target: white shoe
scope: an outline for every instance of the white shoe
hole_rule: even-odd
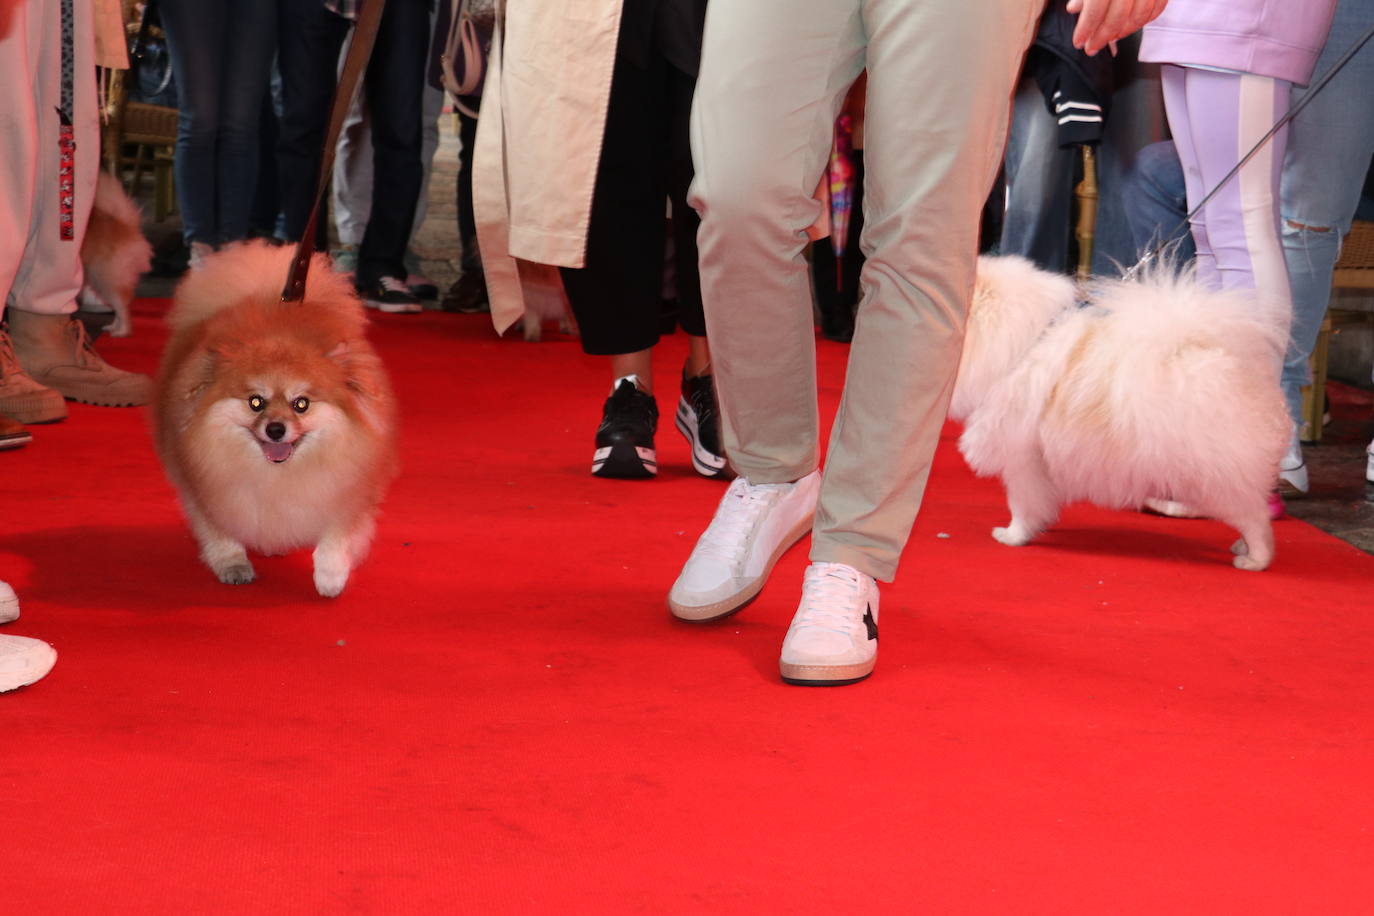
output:
[[[879,594],[875,580],[844,563],[816,562],[806,570],[802,599],[783,643],[780,659],[781,677],[788,683],[807,685],[844,685],[866,678],[874,669],[878,645]]]
[[[1306,494],[1309,490],[1309,478],[1301,446],[1295,439],[1290,445],[1281,462],[1279,474],[1279,490],[1282,495],[1289,496],[1296,494]]]
[[[7,583],[0,581],[0,624],[7,623],[16,619],[20,616],[20,612],[18,599],[12,587]]]
[[[51,670],[56,660],[56,653],[51,646],[41,640],[0,634],[0,692],[5,692],[35,683]]]
[[[714,620],[736,612],[758,594],[779,557],[811,529],[822,477],[819,469],[793,483],[752,485],[743,477],[736,478],[728,488],[709,526],[699,539],[676,582],[669,591],[668,604],[671,612],[680,619],[698,622]]]

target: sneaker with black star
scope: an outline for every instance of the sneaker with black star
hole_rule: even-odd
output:
[[[616,380],[611,395],[605,402],[602,421],[596,432],[592,475],[609,478],[648,478],[657,475],[657,463],[653,437],[657,429],[658,411],[656,402],[651,395],[640,389],[637,375],[628,375]]]
[[[878,643],[879,594],[875,581],[855,568],[836,562],[813,562],[805,572],[802,599],[785,638],[780,655],[780,672],[784,682],[801,685],[834,686],[853,683],[868,677],[875,667]]]

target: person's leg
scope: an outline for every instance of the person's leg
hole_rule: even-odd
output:
[[[877,579],[891,580],[917,512],[946,411],[961,353],[964,325],[974,283],[980,214],[999,165],[1009,114],[1009,100],[1041,4],[1032,0],[1006,0],[974,7],[956,0],[914,3],[870,0],[864,4],[864,27],[869,36],[867,109],[863,299],[859,308],[842,403],[833,428],[811,551],[813,561],[843,563]]]
[[[337,56],[350,27],[348,21],[325,9],[320,0],[279,0],[279,66],[282,82],[282,113],[277,154],[278,174],[283,215],[282,230],[285,241],[298,241],[303,232],[314,202],[321,154],[336,77]]]
[[[422,182],[411,230],[412,239],[423,224],[427,214],[428,193],[433,172],[433,164],[439,143],[439,120],[441,116],[445,99],[445,92],[426,83],[423,90],[421,108],[421,150]]]
[[[1185,216],[1210,189],[1204,187],[1199,164],[1199,154],[1193,136],[1188,106],[1187,85],[1188,70],[1183,67],[1166,64],[1161,67],[1161,83],[1170,130],[1173,136],[1174,147],[1184,173],[1185,191]],[[1206,222],[1207,210],[1193,214],[1189,221],[1195,252],[1196,273],[1201,282],[1216,286],[1220,286],[1215,257],[1211,249]]]
[[[73,37],[72,129],[75,148],[70,238],[63,238],[58,155],[60,128],[62,28],[58,15],[45,15],[33,84],[37,116],[37,165],[29,230],[20,264],[9,289],[7,317],[14,354],[26,374],[40,385],[55,389],[66,398],[104,406],[134,406],[146,403],[152,391],[150,378],[111,367],[93,349],[80,322],[71,317],[84,279],[79,253],[92,208],[99,165],[99,111],[94,78],[94,40],[91,5],[77,3],[74,8]],[[48,4],[39,5],[47,13],[57,12]]]
[[[217,236],[220,243],[239,241],[248,237],[258,176],[259,136],[263,100],[268,90],[277,42],[276,0],[236,0],[232,5],[233,29],[215,36],[222,47],[223,59],[219,72],[219,108],[218,145],[215,158],[217,194]]]
[[[38,81],[46,36],[40,11],[31,5],[17,5],[10,10],[7,29],[0,30],[0,84],[9,88],[2,102],[9,120],[7,129],[0,131],[0,315],[5,313],[5,305],[30,243],[37,187],[40,146]],[[67,417],[67,409],[61,393],[35,383],[23,370],[14,354],[7,328],[0,323],[0,413],[22,423],[52,423]]]
[[[374,156],[372,205],[359,252],[357,282],[364,290],[388,277],[403,281],[407,275],[404,260],[423,178],[421,114],[429,20],[426,4],[421,0],[392,0],[383,13],[365,83],[372,129]]]
[[[1203,220],[1221,289],[1254,289],[1290,309],[1288,278],[1279,236],[1278,193],[1287,129],[1277,132],[1236,175],[1223,185],[1222,180],[1286,111],[1290,92],[1288,82],[1263,77],[1186,68],[1186,114],[1197,165],[1196,185],[1204,195],[1220,185],[1217,195],[1204,207]],[[1190,183],[1189,202],[1194,208],[1199,202]],[[1171,107],[1170,124],[1175,123]]]
[[[1139,151],[1131,168],[1122,181],[1121,203],[1131,234],[1135,257],[1141,257],[1161,243],[1171,250],[1177,263],[1186,263],[1194,258],[1196,249],[1185,218],[1188,211],[1184,171],[1173,141],[1162,141],[1145,147]]]
[[[829,156],[835,119],[848,89],[863,68],[864,33],[859,0],[758,0],[748,3],[718,3],[708,7],[702,60],[692,114],[691,135],[696,172],[690,199],[702,217],[698,240],[705,321],[713,349],[716,386],[721,402],[723,443],[734,470],[754,485],[788,484],[814,473],[819,460],[814,328],[808,267],[803,255],[809,226],[815,222],[822,205],[812,198]]]
[[[446,311],[464,313],[487,311],[489,307],[484,274],[477,240],[473,207],[472,172],[477,119],[460,111],[458,115],[460,143],[456,181],[456,203],[460,250],[460,275],[450,288],[441,303],[441,308]]]
[[[357,248],[361,243],[368,221],[372,201],[374,153],[364,91],[355,96],[345,117],[336,148],[331,187],[334,220],[339,242],[349,254],[342,267],[350,271],[356,268]],[[350,44],[346,42],[339,59],[340,72]]]
[[[689,339],[689,353],[681,373],[678,401],[675,412],[675,426],[689,444],[694,471],[710,479],[730,476],[721,441],[719,413],[701,294],[697,237],[700,219],[686,200],[694,174],[690,144],[690,118],[696,78],[671,65],[666,68],[668,195],[671,204],[673,243],[671,249],[678,322]],[[661,318],[661,310],[654,306],[653,310]]]
[[[1292,289],[1294,319],[1282,380],[1289,411],[1298,427],[1302,422],[1302,388],[1310,382],[1309,357],[1313,351],[1328,304],[1334,264],[1338,257],[1342,238],[1349,231],[1374,149],[1374,121],[1368,106],[1368,88],[1374,85],[1374,44],[1367,44],[1289,124],[1289,140],[1281,182],[1281,236]],[[1325,48],[1313,73],[1324,74],[1374,20],[1374,0],[1340,0]],[[1293,101],[1295,105],[1309,90],[1294,90]]]
[[[647,477],[658,473],[656,448],[657,408],[652,398],[652,348],[659,338],[658,313],[666,225],[664,203],[668,195],[667,64],[661,57],[653,57],[646,68],[620,53],[615,62],[593,198],[584,267],[560,270],[586,353],[609,356],[614,388],[596,433],[592,473],[604,477]],[[638,391],[624,380],[631,375],[638,381]]]
[[[237,52],[228,35],[229,4],[226,0],[165,0],[158,7],[165,32],[177,88],[178,128],[174,165],[175,182],[186,244],[215,247],[225,240],[219,238],[218,149],[225,70]],[[193,248],[198,258],[203,249]]]
[[[1060,148],[1057,121],[1048,111],[1042,91],[1034,78],[1028,75],[1021,80],[1014,99],[1012,119],[1005,158],[1007,199],[998,251],[1028,258],[1047,270],[1062,272],[1069,270],[1069,248],[1076,150]]]
[[[652,69],[643,69],[623,55],[616,58],[593,197],[584,267],[559,269],[578,325],[583,349],[587,354],[612,356],[650,350],[659,340],[658,310],[666,223],[664,206],[668,195],[667,112],[665,93],[667,65],[660,57],[652,61]]]

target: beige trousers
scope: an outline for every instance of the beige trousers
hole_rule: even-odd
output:
[[[99,112],[97,104],[91,3],[87,0],[74,3],[74,103],[75,161],[74,240],[59,238],[59,105],[61,93],[61,9],[58,0],[0,0],[0,302],[19,309],[48,315],[73,312],[84,279],[79,254],[94,195],[100,156]]]
[[[812,542],[812,560],[842,562],[890,582],[918,510],[957,370],[975,267],[980,212],[1002,156],[1012,93],[1042,0],[716,0],[709,6],[691,129],[696,175],[691,202],[701,212],[700,272],[727,452],[735,468],[755,484],[796,480],[818,466],[818,423],[813,316],[804,247],[820,206],[812,197],[829,156],[834,121],[849,85],[868,68],[864,253],[860,303],[842,402],[832,433]]]

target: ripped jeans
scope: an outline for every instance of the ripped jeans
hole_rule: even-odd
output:
[[[1281,179],[1281,233],[1294,307],[1291,336],[1281,379],[1289,411],[1296,424],[1301,425],[1302,388],[1311,382],[1309,363],[1328,304],[1333,272],[1343,236],[1349,231],[1374,150],[1374,110],[1369,107],[1370,92],[1374,92],[1374,41],[1365,46],[1289,125],[1288,146]],[[1339,0],[1328,40],[1314,70],[1314,80],[1323,75],[1374,21],[1374,0]],[[1297,104],[1308,90],[1295,88],[1292,101]]]

